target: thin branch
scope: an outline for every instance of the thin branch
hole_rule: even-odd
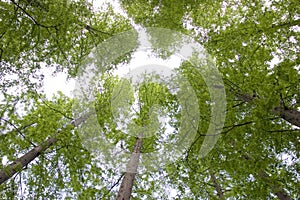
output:
[[[28,139],[26,137],[21,131],[18,127],[16,127],[13,123],[6,119],[0,117],[0,120],[4,121],[13,127],[25,140],[35,147],[38,146],[32,142]],[[25,127],[27,127],[26,125]]]
[[[300,25],[300,19],[296,19],[298,20],[291,21],[289,22],[276,25],[277,24],[272,24],[272,26],[270,27],[274,28],[285,27],[283,26],[290,27]]]
[[[300,129],[292,129],[290,130],[264,130],[264,131],[272,133],[275,132],[300,132]]]
[[[60,25],[47,26],[42,24],[41,24],[32,16],[23,8],[17,3],[13,0],[10,1],[13,3],[16,7],[17,5],[17,8],[21,9],[23,13],[25,13],[34,23],[35,24],[41,27],[46,28],[54,28]]]
[[[4,50],[1,48],[0,49],[0,62],[2,59],[2,55]]]
[[[110,188],[103,196],[104,197],[111,192],[111,191],[115,186],[119,184],[123,177],[124,177],[125,173],[122,173],[122,174],[119,178]]]
[[[6,31],[5,31],[0,35],[0,39],[5,35]]]
[[[239,127],[250,124],[254,123],[254,121],[251,121],[243,123],[239,124],[236,124],[231,126],[223,127],[226,128],[230,128],[228,130],[224,131],[223,131],[219,134],[225,134],[237,127]]]
[[[113,36],[111,35],[113,34],[102,31],[90,26],[91,25],[86,25],[82,24],[86,30],[87,30],[92,33],[97,32],[103,34],[107,34],[105,35]]]
[[[64,113],[61,111],[57,109],[52,107],[48,104],[42,99],[41,99],[44,104],[49,108],[54,111],[60,114],[66,118],[70,120],[73,120],[74,118],[68,116]]]

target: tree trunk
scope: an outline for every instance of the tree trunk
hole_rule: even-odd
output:
[[[284,191],[280,191],[275,193],[277,197],[281,200],[292,200]]]
[[[300,112],[295,110],[289,109],[285,109],[281,107],[275,107],[273,110],[274,113],[279,113],[282,119],[286,120],[287,121],[293,125],[294,125],[300,128]]]
[[[272,191],[280,200],[292,200],[285,192],[281,186],[273,181],[274,180],[270,180],[270,179],[266,172],[262,170],[261,170],[259,174],[259,176],[263,179],[269,184]]]
[[[4,182],[10,178],[15,174],[20,171],[32,161],[37,157],[44,151],[54,144],[58,140],[55,138],[51,138],[47,140],[43,144],[36,147],[31,150],[19,158],[14,161],[14,162],[7,166],[2,170],[0,172],[0,184],[4,183]]]
[[[270,179],[270,178],[266,172],[265,170],[260,170],[260,172],[258,172],[258,176],[261,178],[270,185],[271,191],[281,200],[292,200],[292,198],[287,195],[289,194],[286,194],[283,188],[275,181]],[[245,155],[242,157],[248,160],[252,160],[251,156]]]
[[[217,180],[215,176],[213,173],[210,173],[211,179],[217,192],[217,197],[218,195],[219,199],[224,199],[224,194],[221,187],[217,181]]]
[[[20,171],[32,161],[36,158],[42,153],[58,141],[56,137],[53,137],[48,139],[40,145],[33,148],[33,149],[26,153],[22,156],[14,161],[14,162],[10,164],[0,171],[0,185],[9,179],[18,172]],[[90,113],[71,121],[70,124],[76,127],[78,126],[85,121],[86,121],[91,114]],[[57,132],[60,133],[60,132],[61,131]]]
[[[141,138],[137,138],[135,146],[132,154],[126,169],[126,172],[124,176],[117,196],[117,200],[129,200],[131,195],[133,185],[138,166],[140,155],[141,150],[142,146],[142,140]]]
[[[299,127],[300,129],[300,112],[296,110],[290,109],[292,108],[274,107],[272,111],[273,111],[273,113],[277,115],[279,114],[281,118],[295,126]],[[242,94],[237,92],[236,97],[237,97],[243,101],[246,102],[252,102],[258,96],[252,96],[248,94]]]

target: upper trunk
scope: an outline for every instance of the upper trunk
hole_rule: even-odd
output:
[[[117,200],[129,200],[131,195],[133,185],[138,166],[140,155],[141,150],[142,146],[142,140],[141,138],[137,138],[135,146],[132,154],[126,169],[125,177],[124,175],[117,197]]]
[[[294,125],[300,128],[300,112],[295,110],[289,109],[285,109],[281,107],[276,107],[272,110],[274,110],[274,112],[279,113],[282,119],[286,120],[287,121],[293,125]]]
[[[219,198],[220,199],[224,199],[224,194],[222,189],[219,183],[218,182],[216,177],[214,173],[210,173],[211,178],[214,186],[217,192],[217,194]]]
[[[292,200],[286,193],[283,189],[280,184],[277,183],[272,180],[270,180],[270,178],[265,171],[261,170],[259,174],[259,176],[263,179],[269,184],[272,191],[280,200]]]
[[[7,166],[2,170],[0,172],[0,184],[4,183],[4,182],[10,178],[19,171],[21,170],[33,160],[37,157],[44,151],[54,144],[58,140],[55,138],[51,138],[49,139],[41,145],[38,146],[34,148],[19,158],[14,161],[14,162]]]
[[[273,111],[273,113],[277,115],[279,114],[281,118],[285,120],[293,125],[299,127],[300,129],[300,112],[296,110],[290,109],[292,108],[274,107],[272,111]],[[251,102],[258,97],[256,95],[242,94],[238,92],[237,91],[236,95],[238,98],[245,102]]]
[[[9,179],[15,174],[19,171],[20,171],[32,161],[39,156],[39,155],[50,147],[57,142],[57,138],[53,137],[48,139],[42,144],[33,148],[33,149],[26,153],[22,156],[14,161],[14,162],[10,164],[0,171],[0,184],[4,183],[5,181]],[[89,114],[88,114],[70,122],[70,124],[76,127],[78,126],[85,121],[91,115]]]

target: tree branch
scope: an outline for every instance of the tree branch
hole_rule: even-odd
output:
[[[4,183],[6,181],[12,177],[35,159],[41,154],[58,141],[59,140],[55,137],[51,137],[44,142],[40,145],[33,148],[33,149],[26,153],[22,156],[14,161],[14,162],[10,164],[0,171],[0,184]],[[79,125],[87,120],[92,113],[87,114],[80,117],[75,120],[72,120],[69,124],[74,126],[75,127],[79,126]],[[62,133],[60,129],[56,134]]]
[[[26,137],[21,131],[21,130],[8,120],[4,119],[5,118],[0,118],[0,120],[2,120],[11,125],[24,139],[28,142],[35,147],[36,147],[36,144],[35,144],[28,139]],[[26,125],[25,127],[27,127]]]
[[[32,16],[23,8],[17,3],[13,0],[10,1],[25,14],[31,19],[31,21],[35,22],[33,23],[41,27],[46,28],[54,28],[58,26],[59,26],[59,24],[57,25],[48,26],[41,24]]]

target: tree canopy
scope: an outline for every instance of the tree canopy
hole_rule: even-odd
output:
[[[120,5],[123,14],[119,14],[114,4],[104,4],[101,10],[88,1],[75,1],[1,0],[0,5],[0,66],[0,84],[2,96],[0,120],[0,198],[5,199],[121,199],[121,190],[127,186],[131,199],[278,199],[282,200],[299,199],[300,115],[300,60],[299,56],[300,22],[300,9],[298,0],[272,1],[253,1],[231,0],[203,1],[176,0],[162,1],[119,0],[116,4]],[[206,62],[198,62],[190,58],[182,61],[176,71],[186,82],[174,78],[159,80],[156,75],[145,76],[136,83],[115,75],[114,70],[130,62],[132,55],[138,50],[139,38],[134,35],[141,29],[147,32],[152,54],[162,59],[168,59],[183,42],[174,32],[186,35],[203,46],[208,55]],[[87,67],[85,73],[90,74],[95,69],[102,68],[93,80],[96,87],[81,87],[82,98],[68,97],[60,92],[51,99],[47,99],[41,87],[45,69],[51,69],[54,74],[63,71],[71,78],[82,78],[83,65]],[[221,79],[206,78],[204,74],[213,74],[210,63],[220,72]],[[226,109],[218,109],[218,100],[222,98],[217,93],[226,94]],[[91,53],[98,56],[95,68],[89,68],[89,62],[93,57]],[[204,156],[202,149],[205,144],[215,144],[209,150]],[[124,35],[131,40],[110,40],[117,35],[121,39]],[[124,48],[124,55],[119,55],[114,49]],[[100,50],[95,54],[94,48]]]

